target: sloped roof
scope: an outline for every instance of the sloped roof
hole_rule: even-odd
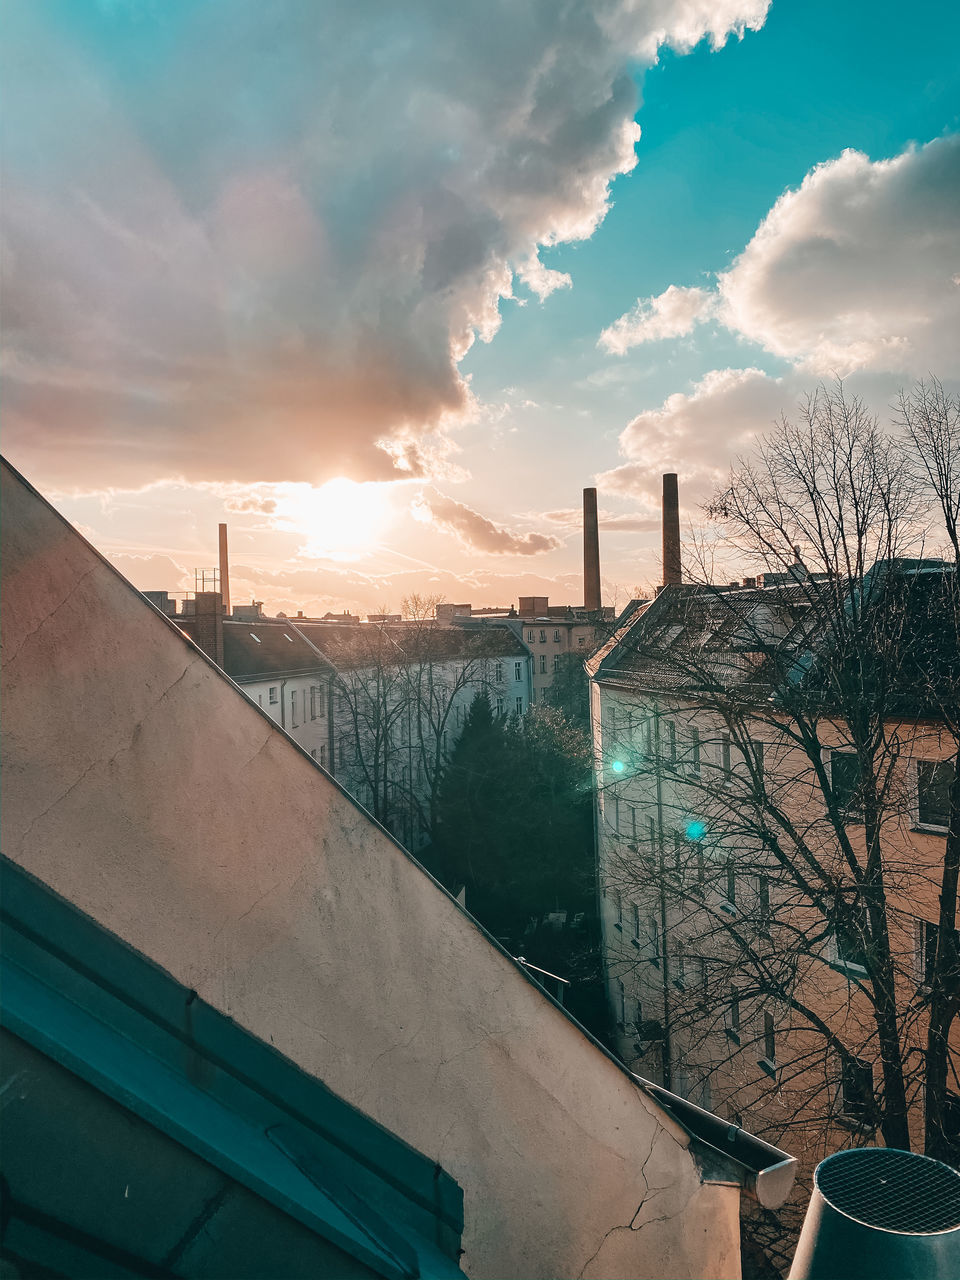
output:
[[[801,686],[817,697],[827,696],[822,660],[837,642],[824,624],[837,604],[837,581],[783,581],[751,588],[686,585],[665,587],[648,607],[628,618],[587,664],[590,676],[601,683],[629,683],[635,688],[689,694],[736,686],[742,696],[768,698],[781,689]],[[864,610],[864,635],[869,648],[870,627],[878,631],[878,644],[894,607],[903,611],[903,636],[895,656],[895,685],[889,704],[892,713],[935,715],[943,700],[938,690],[956,690],[960,675],[960,653],[951,606],[951,567],[939,561],[913,561],[873,566],[856,589],[840,584],[840,602],[847,596]],[[817,597],[830,593],[822,610]]]
[[[490,628],[479,633],[456,626],[445,626],[430,622],[419,625],[371,625],[305,624],[297,622],[297,630],[338,668],[347,669],[372,665],[379,661],[393,663],[474,659],[478,657],[524,656],[527,650],[507,628]]]

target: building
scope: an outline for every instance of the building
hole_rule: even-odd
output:
[[[9,1273],[364,1276],[583,1277],[739,1276],[738,1206],[743,1188],[776,1204],[792,1183],[791,1159],[629,1073],[586,1034],[340,786],[12,470],[2,465],[4,776],[4,1267]]]
[[[530,659],[531,675],[530,701],[535,704],[543,701],[555,678],[568,662],[579,667],[609,631],[613,621],[613,610],[607,607],[592,613],[575,606],[550,606],[548,597],[519,597],[519,607],[508,612],[473,611],[470,605],[450,606],[458,611],[450,613],[446,606],[438,606],[450,624],[464,629],[491,634],[498,630],[508,630],[521,641]]]
[[[627,1064],[690,1099],[797,1151],[806,1172],[831,1151],[877,1141],[924,1150],[924,1058],[945,871],[951,788],[958,746],[943,709],[960,672],[955,635],[944,611],[954,570],[936,561],[879,566],[846,590],[870,606],[881,633],[905,637],[905,656],[888,665],[887,719],[877,728],[882,807],[871,821],[848,721],[838,714],[828,670],[834,654],[815,606],[818,592],[836,592],[835,583],[797,571],[719,588],[674,583],[628,616],[588,664],[598,790],[598,863],[608,995],[617,1025],[617,1049]],[[960,1037],[953,1026],[943,1126],[960,1155],[960,1089],[955,1074]],[[897,1070],[905,1081],[906,1132],[892,1142]],[[893,1041],[883,1042],[885,1009],[888,991]],[[901,601],[914,611],[901,629]]]
[[[341,624],[297,618],[244,621],[220,618],[215,594],[206,607],[176,621],[191,639],[206,635],[205,649],[265,712],[409,848],[420,849],[431,837],[436,791],[445,758],[458,737],[471,701],[482,688],[499,715],[524,714],[530,703],[533,665],[527,650],[511,633],[500,630],[478,635],[428,622]]]

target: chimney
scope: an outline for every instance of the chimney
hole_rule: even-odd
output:
[[[601,594],[599,548],[597,501],[597,488],[583,488],[583,545],[584,567],[584,609],[588,612],[598,612],[601,608]]]
[[[224,659],[223,646],[223,609],[221,592],[196,592],[194,599],[194,610],[195,624],[190,634],[194,641],[218,666],[222,667]]]
[[[662,542],[663,586],[682,584],[682,573],[680,539],[678,487],[678,478],[676,473],[663,474],[662,505]]]
[[[226,523],[219,523],[219,570],[220,590],[222,597],[223,614],[229,618],[231,612],[229,582],[228,549],[227,542],[227,527]]]

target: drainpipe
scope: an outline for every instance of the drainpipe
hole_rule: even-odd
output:
[[[672,1060],[670,978],[667,936],[667,902],[665,886],[665,865],[663,815],[663,796],[661,762],[660,713],[658,709],[654,719],[654,740],[657,814],[659,908],[660,914],[661,960],[663,999],[663,1014],[662,1069],[664,1087],[672,1090]]]
[[[281,717],[280,722],[281,728],[285,728],[285,691],[287,679],[285,678],[281,680],[279,693]]]

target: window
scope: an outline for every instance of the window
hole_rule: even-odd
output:
[[[668,760],[675,761],[677,753],[676,746],[676,726],[674,721],[670,720],[665,720],[664,726],[665,755]]]
[[[648,816],[647,821],[648,835],[648,839],[651,846],[656,846],[656,822],[653,816]]]
[[[862,1121],[868,1120],[873,1112],[874,1096],[873,1066],[869,1063],[845,1054],[841,1062],[841,1111],[845,1116]]]
[[[268,700],[270,704],[277,704],[278,700],[277,691],[277,686],[269,687],[268,696]]]
[[[635,843],[637,839],[637,812],[636,807],[631,805],[630,808],[630,816],[631,838]]]
[[[690,753],[690,769],[693,774],[699,776],[701,772],[701,747],[699,729],[695,726],[691,728]]]
[[[310,719],[314,721],[317,717],[317,698],[318,690],[315,686],[311,686],[310,691]]]
[[[771,919],[769,885],[769,877],[761,874],[758,878],[758,932],[763,936],[769,937]]]
[[[539,637],[540,643],[546,643],[546,631],[542,628],[539,632]]]
[[[678,942],[676,949],[674,963],[674,969],[673,984],[679,990],[684,990],[685,986],[685,960],[683,944]]]
[[[326,758],[327,750],[326,745],[322,744],[319,748],[319,763],[326,768],[327,759]]]
[[[918,825],[945,830],[950,826],[950,790],[953,782],[954,772],[953,762],[918,760],[917,768]]]
[[[561,664],[561,654],[554,654],[553,659],[553,669],[554,673],[559,672]]]
[[[613,798],[613,826],[618,835],[620,831],[620,800],[618,796],[614,795]]]
[[[578,639],[578,647],[585,647],[585,637],[581,636]]]
[[[751,745],[753,756],[753,765],[756,773],[762,780],[765,770],[765,745],[762,741],[756,740],[751,740]]]
[[[768,1068],[774,1068],[776,1061],[776,1035],[773,1015],[766,1010],[763,1015],[763,1028],[764,1058],[761,1064]]]
[[[317,749],[313,748],[310,752],[311,757],[315,760],[317,759]]]
[[[839,917],[834,923],[834,938],[838,965],[847,970],[868,972],[867,955],[862,939],[852,921]]]
[[[497,661],[495,664],[495,680],[499,682],[503,680],[503,665],[502,661]]]
[[[560,643],[561,637],[560,630],[555,628],[553,635],[553,639],[555,643]]]
[[[918,981],[925,987],[932,987],[937,965],[937,946],[940,933],[939,922],[932,922],[917,919],[916,952]],[[954,929],[955,942],[960,946],[960,938]]]
[[[515,680],[522,680],[522,663],[519,661],[515,661]]]
[[[734,862],[732,860],[727,862],[725,872],[726,885],[725,886],[727,903],[731,906],[735,906],[736,902],[736,875]]]
[[[725,780],[729,780],[732,775],[731,748],[731,741],[729,733],[722,733],[720,743],[720,763],[721,771]]]
[[[547,659],[545,653],[540,653],[540,674],[546,674],[547,668]]]
[[[257,694],[258,705],[261,707],[263,706],[263,696],[261,692]]]
[[[626,1019],[626,1006],[625,987],[622,979],[617,979],[617,986],[616,990],[617,1002],[617,1020],[621,1028],[625,1027]]]
[[[857,755],[853,752],[832,751],[830,757],[830,774],[831,786],[835,803],[842,813],[855,815],[859,805],[859,794],[861,782],[860,767]]]
[[[632,906],[633,926],[633,936],[636,941],[639,942],[641,935],[640,907],[635,902]]]
[[[727,1023],[726,1030],[728,1037],[738,1045],[740,1045],[741,1014],[739,989],[735,986],[731,986],[729,992],[729,1005],[727,1015]]]
[[[500,695],[496,700],[496,712],[498,716],[503,716],[504,712],[504,698]]]
[[[649,915],[647,918],[647,934],[649,951],[648,956],[651,963],[659,966],[660,952],[659,929],[659,924],[655,915]]]
[[[297,690],[291,690],[290,699],[291,727],[297,727]]]
[[[516,712],[519,716],[523,714],[523,697],[519,695],[516,699]]]
[[[527,634],[527,638],[528,642],[533,642],[535,638],[535,634],[533,630],[529,630]]]

